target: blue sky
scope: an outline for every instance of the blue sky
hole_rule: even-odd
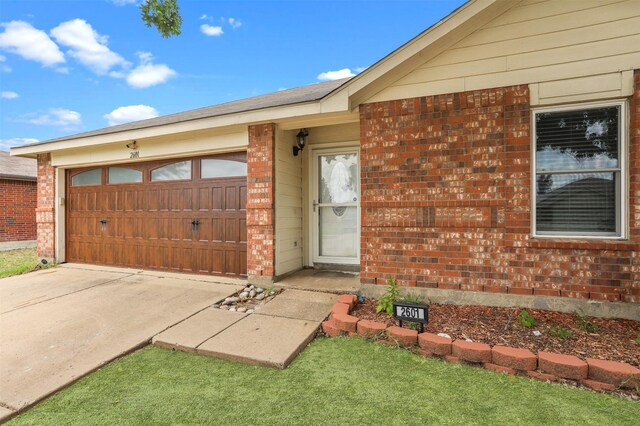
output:
[[[182,36],[163,39],[155,29],[144,27],[135,0],[0,0],[0,150],[26,143],[40,141],[135,120],[173,113],[309,84],[360,72],[447,15],[462,4],[464,0],[362,1],[207,1],[179,0],[183,21]]]

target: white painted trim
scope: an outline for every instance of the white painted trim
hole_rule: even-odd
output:
[[[627,240],[629,228],[628,213],[628,182],[630,178],[627,171],[628,155],[628,139],[630,128],[630,119],[626,100],[616,100],[618,101],[577,103],[566,105],[531,109],[531,180],[530,184],[531,196],[531,237],[535,239],[573,239],[596,240]],[[537,234],[536,221],[536,114],[543,112],[554,112],[580,109],[594,107],[620,106],[620,141],[619,152],[620,162],[619,215],[616,219],[619,223],[619,229],[620,235],[599,235]],[[580,169],[575,172],[580,173]]]
[[[56,262],[66,262],[66,178],[66,174],[64,169],[60,168],[55,168],[55,205],[54,209],[55,227],[55,256]]]
[[[307,169],[311,175],[308,180],[309,184],[308,214],[309,218],[309,228],[308,232],[309,238],[311,263],[354,265],[360,265],[361,217],[361,183],[358,184],[357,219],[357,246],[357,255],[355,259],[339,257],[334,257],[320,256],[318,252],[319,248],[319,242],[317,233],[318,225],[318,211],[315,212],[311,204],[318,198],[317,189],[317,185],[318,173],[316,161],[318,155],[326,154],[339,153],[356,152],[358,156],[358,177],[360,177],[360,164],[361,160],[359,143],[358,140],[344,143],[316,144],[311,146]]]

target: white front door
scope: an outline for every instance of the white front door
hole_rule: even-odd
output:
[[[360,220],[360,210],[359,151],[355,148],[343,148],[345,149],[315,150],[312,156],[312,172],[314,178],[312,184],[312,221],[313,261],[317,263],[340,264],[359,264]]]

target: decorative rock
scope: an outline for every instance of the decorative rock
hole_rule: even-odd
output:
[[[587,379],[583,379],[579,381],[581,384],[590,388],[597,391],[605,390],[606,391],[612,391],[616,389],[617,388],[613,384],[605,383],[593,380]]]
[[[442,337],[449,339],[453,340],[451,339],[453,338],[449,335],[445,333],[438,333],[437,336]]]
[[[490,363],[492,358],[491,347],[486,344],[474,342],[468,342],[461,340],[455,340],[452,344],[452,355],[468,362],[479,363]]]
[[[235,311],[237,310],[235,306],[231,306],[233,307],[230,307],[229,311],[233,312],[237,312]]]
[[[587,363],[574,356],[547,352],[538,352],[538,363],[540,370],[554,375],[559,377],[578,380],[587,378],[588,374],[588,367]]]
[[[399,327],[393,326],[387,329],[391,339],[396,340],[400,345],[405,347],[414,346],[417,344],[418,334],[417,330],[412,330]]]
[[[529,371],[537,369],[537,357],[530,350],[500,346],[494,346],[492,349],[492,363],[495,364],[517,370],[524,371]]]
[[[255,289],[256,293],[259,294],[263,293],[264,291],[264,289],[263,288],[259,288],[259,287]]]
[[[243,313],[247,311],[247,308],[245,307],[239,307],[238,309],[237,307],[237,312]]]
[[[237,303],[239,300],[239,298],[237,297],[227,297],[223,303],[227,305]]]
[[[433,353],[433,354],[441,356],[450,355],[451,353],[452,339],[444,337],[430,333],[422,333],[418,335],[418,342],[420,347]]]
[[[249,292],[245,291],[239,294],[241,295],[239,296],[241,300],[244,299],[248,298],[249,296]]]
[[[614,385],[618,387],[635,388],[639,382],[640,378],[640,369],[637,368],[625,363],[588,358],[586,361],[588,365],[588,375],[589,379]]]
[[[220,308],[221,305],[219,304],[216,304],[212,305],[213,310],[214,309],[216,309]]]
[[[374,336],[383,332],[387,328],[386,324],[369,320],[360,320],[357,324],[357,333],[362,336]],[[348,306],[348,305],[337,303],[334,307],[334,309],[336,305],[341,305]]]
[[[229,310],[230,308],[230,306],[228,305],[224,305],[220,306],[220,309],[225,310]]]
[[[261,293],[259,294],[254,298],[257,300],[263,300],[265,297],[265,293]]]
[[[251,289],[249,293],[249,297],[252,298],[256,296],[256,293],[254,289]]]
[[[254,309],[249,309],[245,312],[248,314],[252,314],[254,313]]]
[[[250,285],[249,288],[251,290],[255,289],[254,285]]]
[[[538,330],[534,330],[533,333],[534,336],[539,337],[543,334],[539,331]]]
[[[529,377],[544,381],[549,381],[554,382],[558,380],[556,376],[549,374],[542,373],[535,371],[527,371],[526,373]]]

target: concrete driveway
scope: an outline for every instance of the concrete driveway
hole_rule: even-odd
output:
[[[153,336],[193,315],[243,287],[244,281],[213,277],[164,273],[127,269],[67,264],[55,268],[0,280],[0,420],[38,401],[108,362],[149,342]]]

